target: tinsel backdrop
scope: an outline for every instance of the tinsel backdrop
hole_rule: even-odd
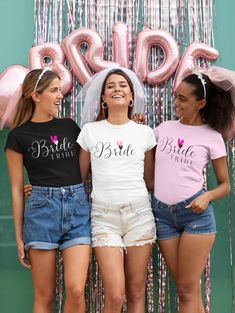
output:
[[[172,34],[179,46],[181,55],[189,44],[195,42],[200,42],[214,47],[213,30],[213,20],[215,16],[215,5],[213,0],[103,0],[35,0],[34,6],[35,32],[34,44],[38,45],[47,42],[61,43],[64,37],[80,27],[85,27],[96,31],[102,38],[104,45],[104,60],[113,61],[112,38],[112,28],[115,23],[122,22],[126,24],[128,29],[129,61],[129,68],[134,69],[135,57],[136,39],[139,32],[144,28],[165,30]],[[161,255],[155,246],[148,268],[146,300],[146,313],[177,313],[178,303],[174,284],[170,278]],[[172,105],[172,89],[173,77],[159,86],[150,86],[144,84],[147,96],[146,117],[146,123],[152,127],[156,126],[162,121],[174,118],[174,111]],[[232,189],[229,199],[227,209],[223,208],[227,217],[229,233],[230,261],[232,285],[232,313],[234,312],[233,249],[234,244],[232,235],[233,225],[233,215],[232,208],[235,202],[235,157],[234,141],[230,141],[228,145],[228,160]],[[92,256],[86,290],[87,312],[102,313],[103,297],[103,288],[97,264]],[[62,106],[62,116],[69,116],[79,123],[81,108],[76,99],[81,87],[75,75],[73,77],[73,87],[64,99]],[[208,258],[202,281],[203,292],[205,303],[206,313],[211,312],[211,298],[210,265],[210,258]],[[58,256],[57,269],[56,312],[61,312],[63,303],[63,274],[60,256]],[[156,46],[151,48],[149,59],[150,70],[155,68],[160,64],[163,57],[162,49]],[[212,172],[209,167],[207,173],[208,186],[213,181]],[[199,63],[206,62],[200,58]],[[125,305],[122,312],[126,311]]]

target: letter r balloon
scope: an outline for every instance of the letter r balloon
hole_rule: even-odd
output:
[[[86,60],[87,62],[94,71],[97,72],[108,67],[117,66],[117,63],[109,61],[105,61],[103,58],[103,43],[100,35],[96,32],[90,29],[85,28],[81,28],[76,30],[64,38],[62,44],[64,51],[73,71],[81,85],[84,85],[89,79],[92,75],[85,61]],[[83,57],[80,46],[84,43],[88,45],[87,49]]]

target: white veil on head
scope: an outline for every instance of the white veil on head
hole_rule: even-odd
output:
[[[105,69],[99,72],[92,76],[90,80],[84,85],[75,100],[80,103],[82,107],[80,127],[82,128],[86,123],[95,121],[99,115],[100,109],[100,102],[101,90],[105,79],[108,74],[115,69],[119,69],[125,73],[129,77],[132,82],[134,91],[134,102],[133,109],[132,113],[144,113],[145,106],[146,102],[146,97],[144,89],[142,84],[135,73],[131,70],[126,68],[120,67],[113,67]]]
[[[226,91],[230,91],[231,97],[234,107],[235,107],[235,71],[230,70],[222,67],[216,66],[211,66],[210,68],[206,69],[203,73],[207,75],[213,83],[221,88]]]

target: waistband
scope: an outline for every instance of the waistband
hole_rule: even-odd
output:
[[[177,207],[180,206],[185,206],[187,205],[194,199],[198,196],[202,194],[207,191],[203,188],[200,190],[195,194],[185,200],[182,201],[175,204],[169,205],[163,202],[162,202],[156,198],[155,197],[155,201],[157,201],[157,205],[158,204],[162,206],[169,207],[173,208],[177,206]]]
[[[73,194],[79,190],[79,189],[83,190],[84,186],[83,183],[81,183],[79,184],[66,186],[58,187],[53,187],[41,186],[37,186],[33,185],[32,188],[32,192],[38,192],[43,194],[47,194],[50,196],[53,194],[51,193],[59,192],[63,193],[61,194],[69,193]]]
[[[150,197],[143,197],[136,200],[120,203],[115,203],[105,202],[93,199],[92,200],[92,205],[98,205],[105,209],[113,210],[114,211],[119,209],[123,209],[129,207],[135,209],[141,208],[145,205],[149,205],[150,208],[151,206],[149,198]]]

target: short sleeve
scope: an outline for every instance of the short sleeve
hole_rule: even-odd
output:
[[[77,123],[73,120],[72,121],[74,128],[74,129],[76,136],[78,136],[81,130]]]
[[[89,152],[89,149],[87,141],[88,137],[88,129],[87,129],[89,124],[85,124],[81,131],[80,132],[77,139],[77,143],[81,146],[82,149],[88,152]]]
[[[214,137],[213,140],[212,144],[210,146],[210,158],[211,160],[219,158],[227,155],[225,144],[221,134],[218,133],[217,136]]]
[[[147,134],[148,136],[147,141],[147,145],[146,150],[148,151],[155,147],[156,145],[156,141],[153,129],[149,127],[147,127]]]
[[[4,150],[6,151],[6,149],[10,149],[21,154],[23,154],[23,147],[21,138],[17,131],[17,129],[14,129],[9,132],[6,143]]]
[[[160,129],[162,124],[161,124],[155,128],[154,129],[154,133],[156,141],[157,142],[158,142],[159,134]]]

